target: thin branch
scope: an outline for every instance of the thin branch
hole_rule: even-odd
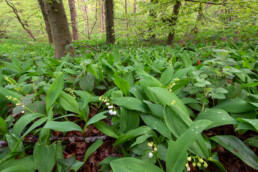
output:
[[[35,38],[29,29],[27,28],[26,27],[24,23],[22,21],[19,15],[17,10],[13,4],[7,0],[5,0],[8,6],[11,7],[16,16],[16,17],[24,29],[31,37],[31,39],[32,37],[35,42],[36,40]]]

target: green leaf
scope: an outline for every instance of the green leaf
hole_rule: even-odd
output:
[[[73,112],[79,114],[80,114],[79,107],[78,103],[77,102],[74,97],[62,91],[60,94],[60,96],[58,98],[58,103],[67,111]]]
[[[125,108],[120,108],[120,128],[119,132],[121,133],[126,132],[130,130],[134,129],[138,127],[140,122],[139,113],[140,112],[124,109]]]
[[[169,139],[172,139],[171,134],[165,122],[153,116],[149,115],[141,114],[141,117],[145,124],[149,126],[152,129],[156,130],[165,137]]]
[[[166,160],[167,168],[166,168],[168,172],[178,172],[183,171],[183,170],[185,167],[185,165],[187,157],[187,151],[192,144],[200,137],[197,136],[201,136],[200,133],[209,126],[213,122],[206,120],[200,120],[195,122],[175,141],[177,142],[170,141],[168,147],[167,152],[167,156]]]
[[[0,135],[1,135],[5,134],[8,130],[8,128],[7,127],[4,119],[0,117]]]
[[[174,72],[174,68],[172,67],[168,67],[161,75],[160,82],[164,85],[166,85],[172,80]]]
[[[107,118],[107,116],[103,115],[109,112],[108,111],[104,111],[102,112],[101,112],[95,115],[91,118],[90,119],[87,123],[86,125],[89,126],[87,125],[93,124],[103,119]]]
[[[125,94],[123,95],[128,95],[128,94],[130,87],[128,81],[124,80],[124,79],[116,75],[114,77],[114,82],[117,87],[121,90],[123,90],[121,91]]]
[[[31,170],[35,171],[36,169],[34,161],[33,156],[26,156],[26,157],[19,159],[13,159],[6,162],[2,165],[0,165],[1,172],[3,172],[6,168],[6,171],[12,171],[13,169],[13,172],[17,172],[21,171],[23,172],[23,168],[21,167],[24,167],[25,172],[26,172],[26,170],[33,172]],[[17,170],[17,167],[19,167],[21,168]],[[13,167],[15,168],[12,168]]]
[[[164,113],[165,121],[172,134],[177,138],[186,131],[193,122],[190,118],[190,117],[185,114],[182,110],[173,106],[169,107],[170,106],[166,106],[164,110]],[[195,143],[194,142],[190,150],[201,157],[206,158],[208,158],[210,155],[210,148],[206,145],[209,144],[207,145],[211,144],[208,142],[206,143],[205,139],[200,135]]]
[[[220,136],[218,135],[219,136],[214,136],[210,138],[212,140],[216,142],[232,153],[238,157],[248,165],[253,168],[257,170],[258,170],[258,159],[254,152],[248,147],[240,140],[236,137],[235,136],[227,135]]]
[[[64,82],[64,75],[62,74],[60,74],[50,86],[48,92],[47,90],[46,103],[46,108],[47,112],[49,111],[51,107],[55,102],[58,98],[61,93],[61,92],[63,88]]]
[[[143,102],[140,100],[136,98],[132,97],[123,97],[121,98],[117,98],[113,100],[113,103],[117,105],[130,110],[134,110],[146,113],[147,112]]]
[[[208,127],[211,128],[212,128],[224,125],[235,124],[239,123],[233,118],[225,111],[220,109],[205,109],[205,110],[201,112],[195,120],[206,119],[211,121],[214,122],[213,124]]]
[[[254,136],[254,137],[249,138],[244,141],[245,143],[251,146],[258,147],[258,136]]]
[[[92,91],[94,87],[94,77],[93,75],[89,75],[86,77],[81,78],[79,83],[82,90],[87,91]]]
[[[6,98],[6,96],[11,96],[13,98],[17,98],[19,101],[23,96],[14,91],[4,88],[1,88],[0,86],[0,95],[1,95]],[[15,104],[18,102],[16,101],[15,101],[12,99],[8,100]]]
[[[84,161],[82,162],[78,162],[74,164],[72,164],[74,165],[70,168],[76,171],[80,169],[84,163],[86,163],[87,160],[89,156],[93,153],[103,144],[102,140],[98,139],[100,140],[98,140],[89,147],[86,152],[84,157]]]
[[[133,130],[128,131],[126,134],[122,134],[119,136],[114,144],[114,147],[120,144],[130,140],[141,135],[151,135],[155,136],[155,132],[148,127],[146,126],[142,126],[140,127],[139,127]]]
[[[94,124],[94,125],[98,130],[107,135],[111,137],[117,138],[118,136],[112,127],[108,125],[104,122],[102,121],[100,121]]]
[[[224,102],[217,105],[218,106],[212,107],[215,109],[222,109],[229,113],[243,113],[248,112],[254,110],[255,110],[255,106],[252,105],[244,100],[239,98],[235,98],[235,99],[228,100]]]
[[[77,131],[81,131],[82,133],[82,130],[80,126],[74,123],[69,121],[61,122],[54,121],[51,121],[47,122],[45,126],[42,128],[46,128],[51,129],[57,131],[64,132],[76,130]]]
[[[150,91],[155,94],[155,95],[160,103],[163,105],[167,105],[171,106],[173,101],[174,103],[175,101],[176,106],[177,104],[176,108],[180,109],[184,112],[183,113],[189,116],[189,114],[187,108],[181,100],[173,93],[164,88],[156,87],[149,87],[149,91]]]
[[[34,147],[33,157],[34,159],[35,164],[39,172],[51,172],[55,164],[55,158],[56,152],[55,145],[53,144],[49,146],[49,145],[38,143],[40,142],[37,142]]]
[[[220,170],[222,172],[227,172],[227,171],[220,162],[215,159],[211,157],[210,156],[209,161],[210,161],[214,163]]]
[[[255,130],[254,131],[258,132],[258,119],[249,119],[237,118],[237,121],[247,123],[251,125]]]
[[[13,133],[17,135],[19,137],[20,137],[22,132],[27,125],[36,119],[44,116],[43,114],[35,113],[29,113],[31,114],[27,114],[21,117],[15,124],[13,128]]]
[[[141,160],[134,158],[128,157],[126,158],[122,158],[115,160],[111,161],[111,166],[114,172],[132,172],[138,170],[136,171],[147,172],[164,172],[161,169],[149,162]]]

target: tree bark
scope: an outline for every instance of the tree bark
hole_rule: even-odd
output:
[[[87,35],[90,40],[90,31],[89,18],[88,11],[88,7],[85,1],[86,0],[79,0],[79,5],[82,12],[82,16],[85,21],[84,26],[84,33],[85,35],[87,31]]]
[[[49,1],[44,1],[44,3],[47,15],[49,20],[50,26],[52,32],[54,49],[56,58],[60,58],[64,56],[69,52],[72,56],[73,54],[73,48],[68,45],[72,43],[72,38],[69,29],[67,18],[63,4],[63,0],[47,0]]]
[[[176,1],[176,4],[174,5],[172,17],[169,21],[170,21],[169,27],[170,25],[172,28],[172,32],[170,32],[168,36],[167,43],[168,45],[172,45],[173,41],[174,41],[175,33],[175,28],[174,28],[177,22],[178,18],[179,11],[181,6],[181,1]]]
[[[44,4],[42,0],[38,0],[39,5],[44,19],[46,32],[47,32],[48,36],[49,43],[51,43],[52,45],[53,41],[53,40],[50,26],[48,18],[46,12]]]
[[[128,14],[128,6],[127,8],[128,5],[127,0],[125,0],[125,13],[126,19],[125,17],[126,23],[126,27],[128,32],[129,27]],[[128,37],[128,34],[127,35]]]
[[[137,1],[135,0],[134,1],[134,14],[136,14],[137,6],[136,5]]]
[[[105,12],[106,28],[106,42],[107,44],[111,43],[113,44],[115,43],[115,39],[114,24],[114,15],[113,4],[113,0],[105,0]]]
[[[24,30],[28,33],[33,40],[36,41],[36,39],[32,33],[30,29],[28,29],[26,25],[21,19],[19,15],[17,10],[13,4],[7,0],[5,0],[8,6],[11,7],[16,16],[16,17],[22,26]]]
[[[150,8],[149,15],[150,17],[154,19],[156,19],[157,14],[156,14],[155,10],[151,9]],[[152,25],[149,29],[149,34],[151,35],[151,39],[153,40],[156,39],[156,34],[153,34],[152,32],[154,27]],[[155,3],[155,4],[158,3],[158,0],[157,0],[154,2],[154,0],[151,0],[151,3]]]
[[[77,15],[76,11],[75,0],[69,0],[69,4],[70,14],[72,26],[73,38],[73,40],[78,40],[79,38],[78,28],[77,23]]]

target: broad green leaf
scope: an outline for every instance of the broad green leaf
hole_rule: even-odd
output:
[[[258,119],[251,119],[237,118],[237,121],[242,122],[248,123],[248,124],[252,125],[252,127],[256,130],[254,131],[258,132]]]
[[[155,132],[148,127],[146,126],[143,126],[139,127],[133,130],[131,130],[125,134],[122,134],[119,136],[114,144],[114,147],[120,144],[130,140],[141,135],[153,135],[154,137],[155,133]]]
[[[140,100],[136,98],[132,97],[123,97],[121,98],[117,98],[113,100],[113,103],[126,109],[139,111],[142,112],[146,113],[147,112],[143,102]]]
[[[139,112],[125,109],[124,108],[120,108],[120,128],[119,132],[122,133],[123,133],[136,128],[139,126],[140,121]]]
[[[15,134],[11,133],[8,133],[10,134],[6,134],[6,141],[7,139],[9,149],[13,152],[19,152],[24,153],[25,150],[23,145],[20,141],[19,143],[19,139]]]
[[[78,103],[77,102],[74,97],[62,91],[60,94],[60,96],[58,98],[58,103],[67,111],[73,112],[79,114],[80,114],[79,107]]]
[[[206,119],[211,121],[214,122],[213,124],[208,127],[211,128],[212,128],[224,125],[235,124],[239,123],[233,118],[225,111],[220,109],[205,109],[205,110],[198,114],[198,117],[194,120]]]
[[[183,113],[182,109],[176,108],[174,106],[168,107],[170,106],[166,106],[164,110],[164,113],[165,121],[169,129],[173,135],[177,138],[186,131],[193,122],[190,118],[190,117]],[[200,135],[195,143],[194,142],[190,150],[201,157],[206,158],[208,158],[210,155],[210,150],[207,146],[207,144],[211,144],[209,142],[205,141],[205,139]]]
[[[81,127],[73,122],[68,121],[62,122],[52,121],[48,121],[50,122],[47,122],[45,126],[44,127],[44,128],[51,129],[57,131],[64,132],[76,130],[77,131],[81,131],[82,133],[82,131]]]
[[[89,74],[91,75],[89,75],[86,77],[81,78],[79,83],[82,90],[87,91],[92,91],[94,88],[94,80],[95,80],[93,75]]]
[[[50,86],[48,92],[47,90],[46,103],[46,107],[47,113],[51,107],[55,102],[58,98],[63,88],[64,82],[64,75],[62,74],[60,74]]]
[[[142,100],[144,99],[143,91],[141,87],[139,85],[135,85],[129,89],[129,92],[133,94],[137,99]]]
[[[102,121],[98,121],[100,122],[94,123],[94,125],[98,130],[107,135],[111,137],[117,138],[118,136],[112,127],[108,125],[104,122]]]
[[[248,147],[240,140],[237,137],[229,135],[225,135],[221,136],[217,135],[210,138],[212,140],[216,142],[232,153],[238,157],[248,165],[253,168],[257,170],[258,170],[258,159],[254,152]]]
[[[244,141],[245,143],[251,146],[258,147],[258,136],[254,136],[254,137],[249,138]]]
[[[4,88],[1,88],[0,86],[0,95],[1,95],[6,98],[6,96],[11,96],[13,98],[17,98],[19,101],[23,96],[14,91]],[[10,99],[8,100],[15,104],[18,102],[12,99]]]
[[[255,110],[255,106],[254,106],[242,99],[238,98],[233,98],[235,99],[228,100],[222,103],[220,103],[216,106],[212,108],[215,109],[222,109],[226,111],[226,112],[233,113],[242,113],[249,112],[253,110]]]
[[[129,89],[130,87],[128,81],[127,81],[120,77],[116,75],[114,77],[114,82],[117,87],[121,90],[123,90],[121,91],[125,94],[123,95],[128,95]]]
[[[16,165],[11,167],[10,167],[0,171],[3,172],[16,172],[20,171],[25,172],[35,172],[35,170],[34,170],[29,167],[25,167],[22,165],[18,166]]]
[[[209,161],[210,161],[214,163],[220,170],[222,172],[227,172],[227,171],[220,162],[215,159],[211,157],[210,156]]]
[[[132,172],[138,170],[136,171],[147,172],[164,172],[161,169],[149,162],[141,160],[134,158],[128,157],[126,158],[122,158],[115,160],[111,161],[111,166],[114,172]]]
[[[94,124],[95,123],[103,119],[107,118],[107,116],[103,115],[109,112],[108,111],[104,111],[102,112],[101,112],[95,115],[91,118],[90,119],[87,123],[86,125]]]
[[[7,127],[4,119],[0,117],[0,135],[5,134],[8,130],[8,128]]]
[[[54,144],[50,145],[48,145],[37,142],[34,147],[34,149],[33,156],[36,167],[37,168],[39,172],[51,172],[55,164],[55,159],[56,151],[55,146]]]
[[[163,106],[158,104],[154,104],[148,101],[144,101],[145,105],[146,103],[147,105],[148,106],[150,110],[153,115],[159,118],[164,119],[163,110],[164,110]]]
[[[35,171],[36,169],[33,157],[32,155],[19,159],[13,159],[6,162],[2,165],[0,165],[1,172],[5,170],[6,169],[7,171],[11,169],[8,168],[15,167],[15,170],[18,165],[22,170],[21,166],[22,167],[30,168],[26,170],[31,170]],[[13,172],[18,172],[21,170],[16,170],[16,171]]]
[[[22,132],[27,125],[36,119],[44,116],[43,114],[35,113],[29,113],[31,114],[27,114],[21,117],[15,124],[13,128],[13,133],[20,137]]]
[[[168,67],[161,75],[160,82],[164,85],[166,85],[172,80],[174,72],[174,68],[172,67]]]
[[[163,105],[167,105],[172,106],[173,104],[177,105],[175,107],[180,109],[184,112],[183,113],[189,116],[188,110],[187,109],[183,102],[173,93],[164,88],[156,87],[149,87],[149,91],[150,91],[155,94],[155,95],[160,103]]]
[[[190,147],[199,137],[202,131],[208,127],[213,122],[206,120],[200,120],[195,122],[175,141],[177,142],[170,141],[168,146],[166,162],[167,168],[166,168],[168,172],[179,172],[184,170],[186,161],[187,157],[187,151]]]
[[[155,130],[157,131],[165,137],[169,139],[172,139],[171,134],[165,122],[151,115],[141,114],[141,117],[145,124],[149,126],[150,128]]]

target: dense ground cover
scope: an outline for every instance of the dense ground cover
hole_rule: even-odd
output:
[[[74,59],[68,56],[59,60],[53,58],[53,51],[51,45],[19,42],[15,40],[3,40],[0,46],[0,153],[0,170],[5,171],[14,171],[18,169],[25,171],[49,171],[53,169],[57,171],[78,170],[108,170],[112,169],[117,172],[138,170],[142,171],[179,171],[186,170],[197,171],[201,170],[216,171],[254,171],[258,169],[257,149],[258,143],[257,132],[258,128],[257,113],[258,102],[257,89],[257,54],[258,44],[254,42],[241,42],[235,43],[219,41],[214,44],[188,44],[183,46],[175,45],[174,47],[153,45],[145,46],[140,45],[134,46],[121,42],[113,47],[102,44],[87,46],[83,43],[74,43],[77,55]],[[105,158],[102,162],[96,167],[97,163]]]

